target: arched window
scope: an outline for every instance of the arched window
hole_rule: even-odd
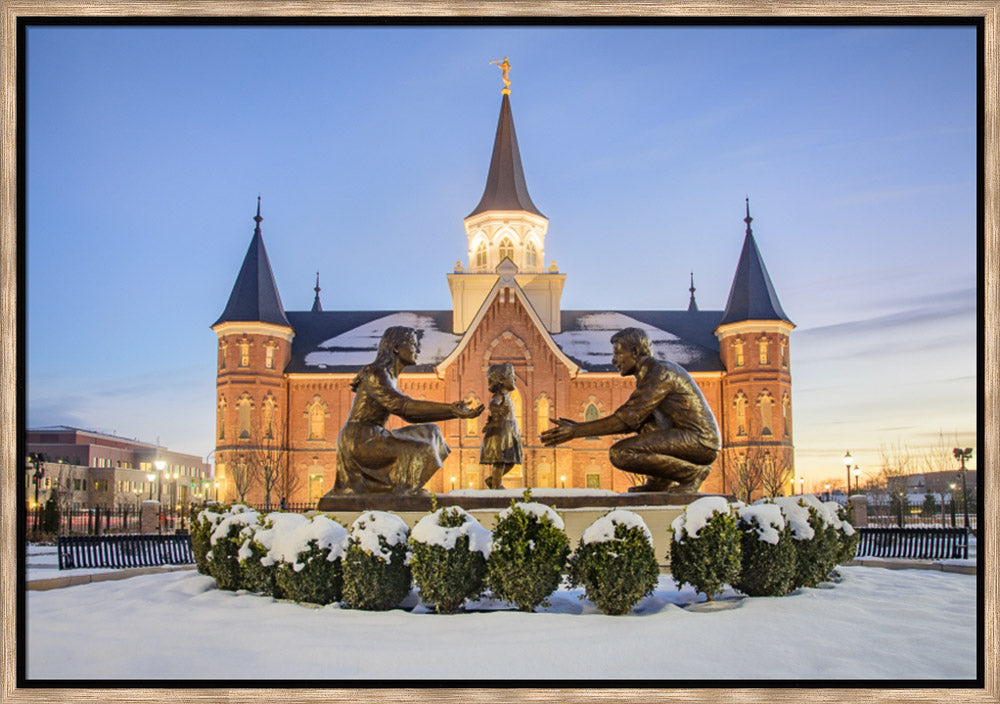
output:
[[[745,362],[744,357],[744,343],[742,339],[738,338],[733,341],[733,347],[735,366],[739,367],[743,366]]]
[[[487,245],[482,241],[476,251],[475,260],[475,268],[480,269],[487,267]]]
[[[510,258],[513,262],[514,254],[514,246],[511,240],[505,237],[500,243],[498,253],[499,261],[502,261],[505,257]]]
[[[760,394],[757,403],[760,409],[761,419],[761,435],[772,435],[773,417],[773,410],[774,400],[769,392],[765,391]]]
[[[275,344],[268,344],[265,350],[265,367],[268,369],[274,369],[275,365]]]
[[[314,396],[313,401],[308,408],[307,414],[309,421],[309,440],[321,440],[325,438],[325,417],[327,416],[325,405],[318,396]]]
[[[244,338],[239,342],[240,358],[240,362],[239,367],[250,367],[250,343],[248,339]]]
[[[759,362],[761,365],[765,365],[769,364],[769,351],[768,338],[765,336],[760,336],[757,341],[759,354]]]
[[[789,395],[786,391],[782,398],[782,407],[783,433],[785,437],[790,436],[791,432],[790,399]]]
[[[237,403],[238,425],[238,430],[237,434],[239,439],[249,439],[251,436],[251,411],[253,404],[249,394],[245,393],[239,399]]]
[[[535,268],[537,264],[537,251],[534,243],[530,241],[526,244],[525,257],[525,263],[528,268]]]
[[[735,414],[736,418],[737,436],[743,436],[747,435],[747,420],[746,416],[747,402],[747,398],[742,392],[738,392],[734,400]]]
[[[263,437],[270,439],[274,437],[274,420],[276,403],[272,395],[269,393],[263,402]]]
[[[588,421],[598,420],[600,416],[599,410],[595,404],[591,402],[587,407],[585,411],[585,420]]]
[[[226,401],[224,396],[220,398],[218,405],[218,416],[217,420],[218,432],[218,437],[221,441],[225,439]]]
[[[780,342],[779,346],[780,354],[780,362],[782,366],[787,367],[788,365],[788,340],[783,338]]]
[[[543,393],[539,398],[536,405],[537,427],[536,432],[540,434],[549,428],[550,402],[547,396]]]
[[[224,340],[220,340],[219,345],[219,369],[223,371],[226,367],[226,352],[227,344]]]
[[[465,423],[466,431],[466,435],[473,436],[478,435],[479,431],[479,418],[477,417],[467,418]],[[477,406],[479,402],[478,398],[475,393],[470,393],[466,400],[468,407],[473,407]]]

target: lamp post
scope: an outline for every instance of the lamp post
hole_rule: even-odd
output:
[[[148,499],[151,500],[152,498],[152,493],[153,483],[157,475],[153,473],[148,473],[146,476],[148,481],[149,489],[149,494]]]
[[[166,466],[166,462],[162,460],[158,459],[153,462],[159,476],[158,485],[158,502],[162,503],[162,498],[163,470]]]
[[[830,501],[831,499],[831,485],[828,481],[825,485],[826,501]]]
[[[561,488],[565,488],[566,475],[562,475],[560,476],[561,484]]]
[[[851,474],[850,470],[853,459],[849,451],[847,451],[843,459],[847,473],[847,495],[850,496],[851,494]]]
[[[956,459],[960,460],[961,466],[960,474],[962,481],[962,493],[963,503],[964,525],[967,533],[969,528],[968,497],[966,479],[966,469],[965,462],[972,457],[973,448],[954,448],[953,453]]]
[[[861,471],[857,465],[855,465],[852,471],[855,481],[855,493],[859,493],[859,479]]]
[[[803,495],[804,487],[804,480],[803,476],[798,478],[799,486],[799,496]]]
[[[43,453],[30,453],[27,458],[34,468],[34,472],[32,476],[34,484],[35,500],[35,507],[34,528],[36,532],[40,529],[41,521],[41,510],[39,502],[39,490],[41,481],[44,477],[45,471],[44,464],[46,460]]]
[[[949,485],[951,492],[950,497],[951,495],[950,507],[951,505],[951,523],[953,528],[956,527],[955,497],[956,483],[950,483]]]

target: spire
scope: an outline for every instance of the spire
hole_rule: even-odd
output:
[[[725,310],[719,325],[746,320],[782,320],[791,322],[782,309],[752,232],[750,224],[752,220],[749,211],[749,200],[747,200],[745,223],[746,227],[745,239]]]
[[[225,309],[223,313],[215,325],[226,322],[261,322],[291,327],[283,308],[263,241],[260,224],[263,219],[260,214],[260,197],[258,196],[257,212],[254,218],[255,226],[253,236]]]
[[[689,312],[694,312],[698,311],[698,307],[695,300],[695,290],[693,279],[693,272],[691,272],[690,288],[689,289],[690,293],[690,297],[688,309]]]
[[[502,97],[502,101],[487,180],[483,195],[479,203],[467,218],[491,210],[524,211],[540,216],[545,217],[536,207],[529,196],[523,171],[510,105],[509,95],[505,93]]]
[[[321,289],[319,285],[319,273],[317,270],[316,275],[316,285],[314,289],[315,293],[315,297],[312,308],[311,307],[311,312],[322,312],[323,309],[320,300],[320,296],[319,296]]]

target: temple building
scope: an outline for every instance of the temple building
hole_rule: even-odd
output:
[[[636,385],[633,377],[621,377],[611,363],[611,335],[630,325],[647,331],[656,356],[677,362],[689,371],[710,403],[722,433],[723,449],[701,491],[759,495],[767,477],[787,494],[793,472],[789,334],[794,326],[782,309],[754,237],[747,201],[744,241],[727,302],[723,309],[703,310],[695,303],[693,279],[689,306],[680,310],[563,310],[560,300],[568,277],[547,256],[548,220],[529,196],[514,126],[508,87],[504,88],[485,188],[479,202],[464,219],[466,255],[447,276],[453,302],[450,310],[326,311],[320,301],[318,274],[311,311],[285,311],[265,250],[259,199],[252,238],[224,311],[212,327],[218,338],[217,377],[216,473],[223,497],[262,501],[315,502],[332,487],[336,474],[336,439],[352,404],[351,379],[362,366],[373,361],[380,336],[388,326],[403,325],[417,329],[420,341],[419,363],[400,374],[400,391],[417,399],[488,403],[486,371],[490,364],[511,362],[518,386],[511,396],[524,444],[524,462],[504,477],[505,486],[596,488],[624,491],[641,480],[612,467],[607,450],[620,435],[579,439],[554,448],[543,446],[538,437],[554,417],[589,420],[608,415],[626,400]],[[434,492],[483,487],[490,468],[478,464],[485,415],[475,419],[439,423],[452,452],[441,469],[425,487]],[[403,424],[394,417],[388,428]]]

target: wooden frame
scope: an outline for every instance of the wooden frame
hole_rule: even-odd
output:
[[[468,1],[346,2],[203,0],[134,0],[86,1],[2,0],[2,163],[0,167],[0,439],[0,557],[4,566],[0,583],[2,633],[0,702],[98,701],[107,702],[142,701],[158,702],[263,701],[342,702],[372,700],[388,702],[436,701],[471,703],[493,701],[787,702],[808,700],[817,703],[850,701],[919,702],[1000,702],[1000,667],[997,656],[1000,593],[996,555],[1000,486],[997,451],[1000,435],[998,382],[998,334],[995,327],[1000,299],[1000,135],[998,77],[1000,1],[822,1],[634,2],[513,1],[491,6]],[[20,306],[17,273],[17,217],[18,159],[16,137],[17,101],[17,18],[36,16],[133,16],[162,17],[286,16],[403,15],[422,16],[586,16],[590,17],[651,16],[741,16],[760,17],[865,16],[980,17],[984,19],[985,61],[985,250],[983,292],[985,329],[985,403],[982,410],[986,444],[980,449],[985,491],[982,547],[993,554],[980,562],[984,583],[985,687],[981,689],[754,689],[493,689],[241,689],[33,689],[16,687],[16,605],[18,582],[16,573],[17,499],[17,370],[17,314]]]

